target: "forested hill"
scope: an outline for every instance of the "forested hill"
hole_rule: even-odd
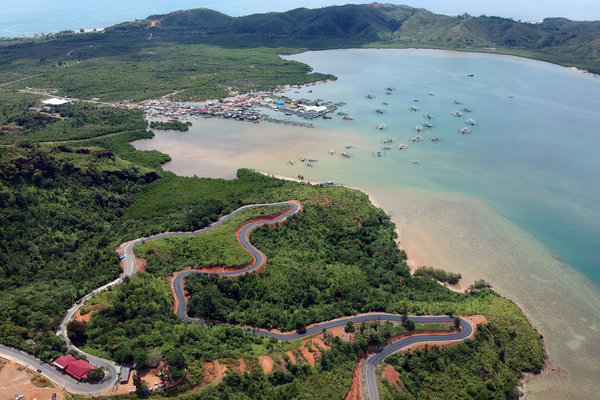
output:
[[[514,53],[568,65],[574,65],[600,73],[600,21],[582,22],[559,18],[548,18],[540,23],[525,23],[505,18],[485,16],[474,17],[464,14],[454,17],[432,13],[426,10],[399,5],[382,4],[336,6],[317,9],[301,8],[281,13],[258,14],[241,17],[230,17],[212,10],[202,9],[175,12],[165,15],[153,15],[144,20],[121,24],[109,28],[108,32],[129,32],[142,31],[172,39],[183,34],[189,39],[224,45],[247,46],[251,45],[272,46],[303,44],[312,48],[348,47],[356,45],[402,47],[413,46],[479,50],[483,49]]]

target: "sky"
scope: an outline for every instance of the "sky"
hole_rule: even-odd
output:
[[[0,0],[10,4],[0,7],[0,37],[9,37],[53,32],[69,29],[77,30],[81,28],[100,28],[121,22],[144,18],[150,15],[164,13],[177,10],[203,7],[213,9],[232,16],[237,16],[274,11],[282,12],[300,7],[316,8],[347,3],[343,0],[280,0],[276,1],[254,0],[67,0],[22,0],[18,1]],[[573,20],[600,20],[600,0],[435,0],[400,0],[395,2],[429,10],[436,13],[455,15],[466,12],[474,16],[485,15],[506,17],[524,21],[539,21],[546,17],[566,17]],[[355,3],[369,3],[373,1],[356,0],[348,2]]]

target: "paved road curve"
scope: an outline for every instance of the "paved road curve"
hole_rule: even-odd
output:
[[[247,268],[215,274],[221,276],[236,276],[257,270],[266,263],[266,256],[250,243],[249,236],[252,230],[265,224],[281,222],[302,210],[300,203],[295,201],[282,202],[243,206],[203,229],[190,232],[167,232],[140,238],[124,243],[120,247],[124,260],[124,272],[119,278],[91,292],[79,300],[68,310],[59,327],[57,334],[65,340],[68,348],[86,356],[90,362],[105,369],[107,373],[103,381],[96,384],[81,383],[34,357],[19,350],[0,345],[0,355],[34,370],[41,370],[42,375],[73,393],[93,395],[105,392],[117,383],[119,366],[111,361],[95,357],[82,351],[73,345],[68,338],[66,326],[78,309],[82,307],[86,301],[98,293],[123,282],[123,277],[136,275],[136,258],[133,252],[133,247],[142,242],[167,237],[181,237],[197,235],[214,229],[244,210],[252,207],[289,206],[288,210],[270,219],[253,222],[245,225],[240,231],[239,236],[241,244],[255,259]],[[409,337],[386,347],[380,352],[368,359],[366,369],[368,399],[379,399],[375,375],[376,365],[386,357],[409,345],[420,342],[444,342],[461,341],[472,334],[472,326],[461,318],[462,331],[446,335],[426,335]],[[368,313],[361,315],[346,317],[313,325],[302,331],[284,333],[258,329],[247,331],[267,337],[273,337],[283,341],[299,339],[331,328],[343,326],[350,320],[356,323],[368,321],[401,321],[402,315],[383,313]],[[179,304],[177,313],[185,322],[204,323],[204,321],[187,317],[187,302],[183,292],[183,279],[192,274],[202,274],[206,272],[194,270],[188,270],[177,275],[173,282],[176,296]],[[418,323],[439,323],[452,322],[454,318],[443,316],[414,316],[409,318]]]

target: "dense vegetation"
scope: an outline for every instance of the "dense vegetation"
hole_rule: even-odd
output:
[[[170,120],[168,121],[152,121],[150,124],[150,128],[154,129],[165,130],[169,130],[188,131],[190,125],[191,127],[191,122],[182,122],[178,120]]]
[[[518,328],[508,320],[493,320],[486,325],[480,325],[474,340],[440,349],[436,348],[391,356],[385,360],[399,371],[404,386],[408,393],[399,391],[388,385],[385,389],[384,399],[409,399],[426,398],[427,394],[435,393],[436,398],[511,399],[519,398],[517,386],[520,376],[519,370],[537,372],[542,366],[537,360],[521,356],[525,354],[533,355],[539,352],[534,349],[529,348]]]
[[[0,143],[7,144],[25,140],[38,142],[43,141],[61,141],[91,138],[109,133],[143,129],[147,127],[141,111],[131,111],[88,103],[80,102],[74,102],[51,108],[47,107],[42,108],[37,98],[24,93],[13,97],[13,93],[5,90],[0,90]]]
[[[256,217],[274,214],[286,210],[288,207],[274,206],[268,207],[251,208],[244,210],[216,228],[200,235],[189,237],[168,237],[146,242],[135,247],[136,256],[147,260],[147,272],[162,276],[169,276],[173,272],[190,266],[203,267],[210,267],[223,266],[232,268],[247,265],[253,261],[253,257],[241,246],[236,237],[236,231],[245,222]],[[218,217],[218,207],[213,210],[206,209],[207,213],[213,211],[212,215],[202,217],[198,223],[200,228],[207,226],[210,222]]]
[[[460,273],[453,273],[432,267],[423,266],[419,268],[414,272],[414,276],[425,276],[430,277],[440,282],[446,282],[450,284],[457,284],[462,277]]]
[[[20,146],[0,146],[0,292],[0,342],[28,350],[47,360],[61,349],[62,341],[53,333],[66,309],[77,299],[118,274],[119,267],[112,249],[118,237],[115,225],[122,218],[124,210],[132,201],[132,194],[159,176],[149,170],[119,159],[106,149],[88,148],[76,150],[24,144]],[[28,347],[24,342],[33,338],[37,345]]]

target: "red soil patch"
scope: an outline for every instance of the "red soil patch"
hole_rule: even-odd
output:
[[[299,347],[299,349],[303,357],[311,366],[315,366],[315,357],[313,353],[306,347],[306,342]]]
[[[145,272],[145,267],[147,264],[147,260],[139,258],[136,258],[136,273]]]
[[[488,323],[487,319],[483,316],[479,315],[471,315],[473,316],[463,317],[463,318],[467,320],[472,325],[473,329],[473,333],[469,338],[469,339],[473,339],[477,330],[477,325],[481,324],[483,325],[487,325]]]
[[[362,386],[360,382],[362,361],[365,359],[365,354],[362,350],[359,354],[358,358],[353,375],[352,382],[350,389],[345,398],[345,400],[363,400]]]
[[[234,368],[234,371],[239,374],[242,375],[246,370],[246,366],[245,362],[243,358],[240,358],[238,361],[238,366]]]
[[[147,29],[153,27],[160,23],[165,19],[163,18],[162,18],[155,20],[151,20],[150,24],[145,28]]]
[[[358,218],[354,218],[353,220],[357,225],[358,226],[361,228],[363,227],[362,223]]]
[[[319,347],[320,349],[324,350],[328,350],[332,347],[326,345],[323,341],[321,337],[320,336],[312,339],[312,343]]]
[[[392,366],[390,365],[386,365],[383,370],[382,373],[382,378],[387,380],[390,385],[394,386],[398,389],[400,390],[401,389],[398,383],[400,377],[400,373]]]
[[[274,360],[271,358],[267,356],[259,356],[258,359],[260,365],[262,369],[265,374],[272,372],[274,364]]]
[[[96,311],[98,311],[105,307],[99,304],[95,304],[93,305],[81,307],[83,308],[90,309],[90,311],[82,315],[81,314],[81,309],[77,310],[73,317],[73,319],[83,322],[88,322],[91,320],[92,314]]]
[[[218,359],[211,362],[205,362],[204,366],[205,368],[205,376],[201,382],[200,385],[210,384],[214,386],[220,383],[224,377],[227,369],[227,366],[219,363]]]
[[[296,358],[292,351],[287,351],[286,354],[289,358],[291,363],[294,364],[296,364]]]

